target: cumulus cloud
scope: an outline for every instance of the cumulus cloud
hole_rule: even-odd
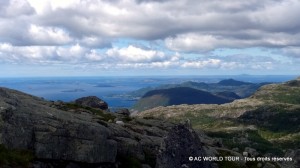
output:
[[[213,67],[219,67],[221,63],[221,60],[217,59],[207,59],[209,60],[199,61],[191,61],[183,63],[181,66],[185,68],[198,68]]]
[[[111,59],[115,61],[128,62],[161,62],[168,59],[177,59],[174,57],[175,58],[171,58],[160,51],[150,50],[146,50],[131,45],[125,48],[115,48],[109,49],[106,53],[109,57]]]
[[[8,0],[10,1],[0,1],[0,16],[5,17],[11,18],[16,17],[27,15],[33,15],[34,13],[34,7],[33,9],[27,1],[12,0]]]
[[[31,36],[32,43],[39,45],[45,44],[50,45],[61,45],[70,43],[73,39],[69,36],[67,32],[62,29],[55,27],[43,27],[36,25],[30,25],[28,32],[28,34],[29,40]]]
[[[133,46],[129,46],[125,48],[113,48],[109,49],[106,53],[102,53],[94,49],[91,49],[81,46],[78,44],[70,46],[66,46],[62,47],[58,46],[14,46],[8,43],[0,43],[0,57],[3,63],[5,61],[11,62],[13,61],[21,63],[27,62],[38,63],[47,62],[76,63],[83,62],[93,64],[93,63],[110,64],[121,64],[125,67],[126,65],[130,66],[140,67],[148,65],[151,65],[151,67],[166,67],[171,66],[172,62],[176,62],[180,59],[178,54],[168,55],[161,51],[149,50],[140,48]]]
[[[31,41],[44,43],[44,37],[50,37],[49,42],[54,35],[61,36],[58,40],[62,43],[71,40],[84,43],[88,46],[107,47],[113,39],[126,37],[147,40],[158,39],[165,40],[166,44],[170,49],[186,51],[196,51],[211,50],[221,47],[251,47],[255,46],[270,47],[268,46],[283,48],[290,45],[299,45],[300,22],[298,21],[300,2],[296,0],[289,0],[283,1],[271,0],[261,1],[257,0],[241,1],[237,0],[221,1],[214,0],[210,1],[199,1],[189,0],[185,1],[129,0],[108,1],[104,0],[95,1],[87,0],[72,0],[68,1],[46,0],[42,3],[37,0],[20,1],[16,0],[2,2],[2,8],[5,14],[1,22],[13,31],[18,34],[13,38],[20,38],[21,41],[26,41],[21,36],[24,32],[15,31],[18,27],[29,28],[24,37],[31,37],[33,26],[41,30],[43,34],[41,38],[33,39],[28,38],[28,46]],[[9,13],[13,13],[16,18],[15,22],[22,18],[23,22],[14,23],[8,18]],[[29,14],[33,16],[25,18],[21,16]],[[5,41],[13,44],[14,41]],[[0,34],[5,37],[5,33]]]
[[[249,31],[251,32],[239,34],[239,32],[232,36],[228,37],[222,34],[216,35],[209,35],[196,33],[180,34],[174,37],[170,37],[165,39],[165,43],[168,48],[172,50],[178,51],[189,52],[205,52],[220,48],[249,48],[253,47],[280,48],[285,48],[291,45],[300,45],[300,34],[274,33],[266,33],[254,31]]]
[[[119,67],[127,68],[131,67],[138,68],[146,67],[159,68],[171,68],[175,67],[186,68],[208,68],[227,69],[250,68],[255,69],[266,68],[270,69],[281,63],[273,59],[268,60],[272,55],[254,57],[259,60],[252,64],[242,60],[250,60],[247,56],[241,54],[240,59],[233,59],[237,57],[230,54],[226,57],[210,57],[210,52],[219,49],[226,49],[230,48],[243,49],[257,47],[280,50],[280,54],[287,56],[286,59],[298,59],[300,44],[300,23],[298,17],[300,13],[300,0],[250,0],[246,1],[236,0],[228,0],[224,1],[216,0],[161,0],[72,0],[66,1],[56,0],[8,0],[0,2],[0,57],[2,62],[59,62],[110,65],[114,63]],[[135,40],[148,42],[148,43],[160,41],[155,47],[151,46],[147,48],[134,44]],[[132,43],[118,45],[118,40],[131,39]],[[200,54],[191,60],[186,54]]]
[[[70,62],[77,62],[83,58],[84,54],[84,53],[88,51],[88,50],[78,45],[79,44],[68,47],[48,46],[14,46],[8,43],[0,43],[0,57],[2,62],[28,63],[46,63],[61,62],[65,61]]]

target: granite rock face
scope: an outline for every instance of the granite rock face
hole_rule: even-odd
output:
[[[207,155],[203,147],[197,134],[193,130],[188,128],[188,126],[182,124],[180,125],[174,126],[163,141],[162,145],[160,149],[160,152],[157,157],[156,168],[179,168],[183,167],[194,168],[207,168],[211,167],[211,163],[207,162],[189,161],[189,157],[202,157]]]
[[[9,149],[23,149],[32,151],[35,157],[35,159],[32,164],[34,168],[51,167],[88,167],[95,168],[101,167],[105,168],[124,167],[177,167],[185,164],[192,168],[196,164],[192,162],[188,163],[188,155],[200,156],[204,154],[198,135],[187,125],[177,125],[157,119],[132,118],[128,116],[128,110],[124,110],[118,113],[110,113],[100,109],[92,103],[90,104],[85,101],[79,101],[79,105],[61,102],[51,102],[17,91],[0,87],[0,144]],[[92,100],[100,101],[91,97],[77,100]],[[124,123],[121,125],[111,121],[115,119]],[[201,166],[207,167],[207,163],[200,163]]]
[[[73,161],[91,163],[110,162],[114,162],[117,154],[117,145],[116,141],[109,139],[110,133],[109,129],[100,124],[92,121],[92,116],[85,114],[74,114],[52,108],[48,106],[46,101],[17,91],[1,88],[0,89],[0,144],[2,144],[9,148],[25,149],[32,150],[38,159],[72,160]]]
[[[103,110],[107,110],[108,108],[108,104],[106,102],[95,96],[90,96],[86,97],[83,97],[75,100],[75,103],[79,105],[84,106],[95,108],[98,108]]]

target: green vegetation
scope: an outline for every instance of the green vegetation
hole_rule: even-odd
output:
[[[244,82],[228,79],[226,80],[221,81],[218,83],[209,83],[199,82],[201,83],[189,81],[181,83],[182,84],[169,84],[161,85],[157,87],[151,87],[143,88],[139,90],[129,93],[130,96],[135,97],[140,97],[144,96],[147,92],[157,90],[164,89],[177,88],[182,87],[186,87],[204,91],[207,91],[212,93],[228,91],[226,92],[233,92],[237,94],[241,97],[247,97],[251,95],[260,87],[268,83],[258,83],[260,84]]]
[[[300,87],[292,87],[288,85],[268,85],[264,87],[254,95],[254,97],[263,100],[271,100],[280,103],[296,104],[300,104]]]
[[[242,166],[237,163],[239,162],[231,161],[223,161],[219,162],[215,162],[218,164],[219,168],[235,168],[240,167]],[[233,154],[227,151],[223,150],[218,150],[219,154],[220,155],[216,155],[219,157],[222,156],[223,158],[227,156],[233,156]]]
[[[118,155],[117,157],[117,161],[118,160],[122,163],[118,166],[121,168],[142,168],[142,164],[139,160],[135,158],[130,156],[126,156],[122,155],[123,156]]]
[[[23,150],[17,150],[13,149],[11,150],[6,148],[4,145],[0,144],[0,167],[30,167],[30,163],[33,161],[34,157],[33,153],[31,151]]]
[[[270,142],[259,135],[258,131],[246,130],[248,131],[237,131],[227,132],[221,131],[223,132],[206,132],[208,136],[210,136],[214,138],[218,138],[222,139],[224,146],[228,147],[230,149],[234,148],[238,148],[243,150],[246,147],[254,148],[255,149],[259,152],[263,154],[267,153],[271,153],[275,154],[279,156],[283,155],[283,153],[281,149],[277,146],[275,146]]]
[[[227,103],[233,101],[232,98],[229,98],[224,95],[222,96],[218,96],[213,94],[209,92],[203,91],[200,90],[187,87],[175,87],[177,88],[163,89],[153,90],[148,92],[137,102],[133,108],[133,109],[138,110],[144,110],[149,109],[160,106],[166,106],[184,104],[220,104]]]
[[[153,108],[159,106],[167,106],[169,103],[169,99],[167,97],[160,95],[153,95],[153,96],[145,98],[141,98],[132,108],[132,109],[140,111]]]
[[[65,111],[72,110],[74,110],[81,111],[79,110],[88,111],[95,115],[100,116],[102,120],[107,121],[112,120],[112,121],[117,117],[115,116],[114,115],[104,111],[100,109],[90,108],[92,107],[83,106],[73,103],[66,103],[64,104],[58,108]]]

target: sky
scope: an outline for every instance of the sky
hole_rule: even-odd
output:
[[[300,69],[300,1],[296,0],[191,0],[0,0],[0,77],[39,76],[127,76],[166,75],[237,75],[241,74],[264,75],[299,75]]]

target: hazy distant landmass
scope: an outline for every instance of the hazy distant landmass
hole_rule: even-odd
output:
[[[64,90],[60,92],[85,92],[85,90],[83,89],[73,89],[71,90]]]
[[[99,84],[95,85],[95,87],[115,87],[115,86],[107,84]]]

